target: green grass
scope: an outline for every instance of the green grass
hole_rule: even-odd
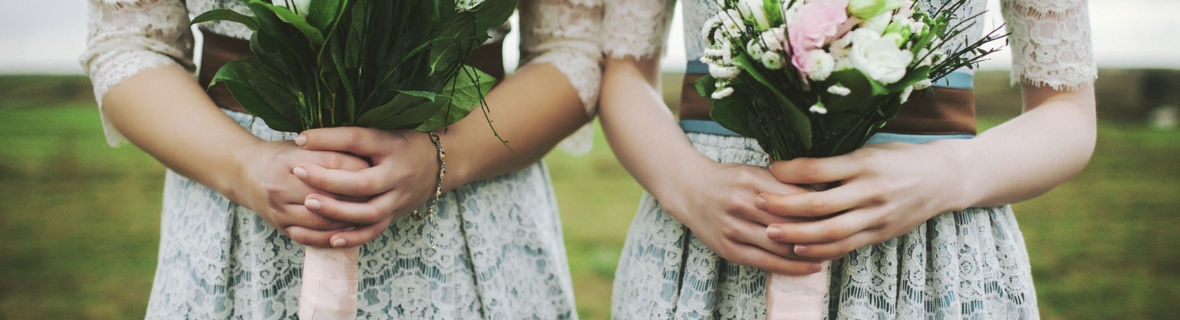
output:
[[[94,104],[70,102],[13,106],[0,100],[0,209],[0,319],[111,319],[142,318],[146,306],[157,253],[163,167],[134,147],[108,148],[105,143]],[[1168,318],[1180,313],[1180,178],[1180,132],[1152,130],[1129,124],[1101,123],[1097,153],[1087,169],[1076,178],[1042,197],[1015,206],[1030,252],[1042,315],[1048,319]],[[642,190],[617,163],[599,133],[592,154],[578,157],[556,152],[546,157],[560,204],[580,315],[586,319],[608,319],[611,282],[626,232]]]

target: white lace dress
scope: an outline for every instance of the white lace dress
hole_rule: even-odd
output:
[[[1034,286],[1024,242],[1010,207],[1001,206],[942,213],[901,237],[856,250],[831,264],[831,285],[826,301],[826,319],[1039,319]],[[658,200],[645,193],[627,236],[614,283],[612,314],[615,319],[765,319],[765,271],[725,261],[705,246],[690,230],[660,208]],[[1090,43],[1088,14],[1085,0],[1003,0],[1003,10],[1013,54],[1012,81],[1061,88],[1074,88],[1092,82],[1097,74]],[[671,5],[662,0],[619,0],[605,3],[605,28],[627,32],[607,32],[603,46],[613,57],[658,55]],[[689,132],[688,138],[700,152],[716,161],[766,166],[769,158],[753,139]],[[700,59],[703,48],[698,36],[704,21],[718,10],[714,0],[687,0],[683,3],[688,59]],[[984,9],[986,0],[974,0],[959,16],[966,16]],[[942,0],[918,1],[925,8],[938,5]],[[980,38],[981,24],[971,32]]]
[[[442,196],[437,215],[422,221],[406,218],[395,221],[384,234],[361,248],[358,319],[569,319],[577,317],[558,213],[546,167],[540,162],[521,171],[466,185]],[[275,230],[254,213],[230,201],[206,187],[169,170],[166,177],[159,258],[147,315],[152,319],[294,319],[298,306],[303,247]],[[149,68],[176,64],[192,71],[192,34],[187,26],[190,16],[212,9],[225,7],[248,13],[238,0],[90,0],[90,41],[81,61],[92,79],[99,103],[109,88]],[[574,0],[521,0],[522,63],[553,63],[572,82],[589,113],[596,102],[600,73],[600,52],[595,37],[600,27],[601,5],[596,1]],[[263,140],[290,139],[292,134],[275,132],[253,116],[234,112],[225,113]],[[249,38],[249,31],[235,24],[220,22],[201,26],[213,32],[239,38]],[[113,145],[124,140],[104,119],[109,142]]]

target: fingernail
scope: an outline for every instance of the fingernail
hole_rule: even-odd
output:
[[[822,267],[821,263],[814,263],[812,264],[811,265],[811,269],[813,272],[817,272],[821,270],[822,268]]]
[[[803,245],[796,245],[794,248],[794,253],[798,255],[800,255],[806,253],[809,248],[807,246]]]
[[[303,146],[306,142],[307,139],[306,136],[301,134],[302,135],[298,135],[294,140],[295,144],[299,146]]]
[[[321,209],[321,202],[315,199],[309,199],[305,201],[305,205],[308,209],[313,211],[317,211]]]
[[[782,230],[776,227],[768,227],[766,232],[767,232],[768,239],[769,238],[778,240],[777,239],[781,238],[782,234]]]
[[[756,197],[755,201],[755,205],[757,208],[765,210],[767,207],[767,200],[759,196],[760,197]]]
[[[343,238],[338,238],[332,241],[332,246],[337,247],[342,247],[346,245],[347,241]]]
[[[356,230],[357,228],[357,226],[348,226],[343,229],[343,231],[349,231]]]
[[[300,179],[307,179],[308,175],[308,172],[303,168],[298,166],[293,169],[293,174],[297,176]]]

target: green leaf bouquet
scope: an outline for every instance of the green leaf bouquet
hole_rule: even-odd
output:
[[[409,129],[425,132],[456,122],[483,104],[481,99],[494,84],[495,78],[461,63],[490,37],[486,31],[505,22],[515,8],[516,0],[244,0],[254,16],[247,16],[228,9],[211,10],[194,18],[193,23],[216,20],[238,21],[254,31],[249,44],[255,56],[241,58],[227,64],[218,71],[211,84],[224,83],[234,97],[243,107],[275,130],[293,132],[315,128],[353,126],[390,130]]]

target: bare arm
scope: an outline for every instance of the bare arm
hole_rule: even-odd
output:
[[[302,206],[303,198],[314,191],[290,173],[296,164],[302,162],[315,162],[329,167],[359,169],[368,165],[359,159],[334,152],[316,152],[301,150],[290,141],[267,142],[255,137],[220,111],[186,70],[173,66],[166,66],[144,71],[112,88],[103,98],[105,117],[129,140],[173,170],[216,191],[231,200],[255,211],[265,220],[300,243],[308,245],[328,246],[328,230],[344,228],[347,224],[327,219],[311,213]]]

